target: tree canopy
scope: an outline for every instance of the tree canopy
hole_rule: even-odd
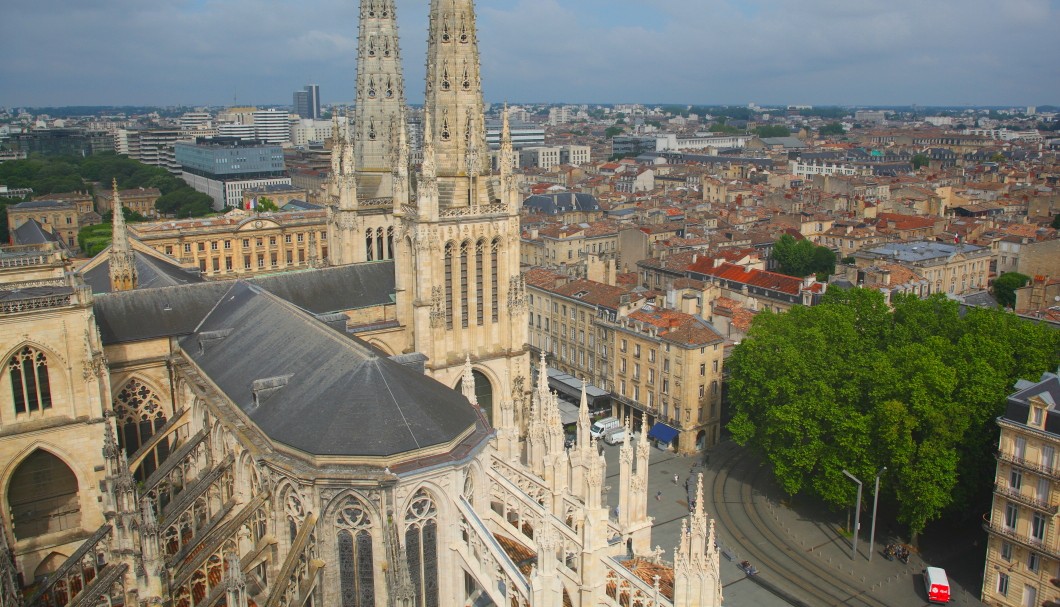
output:
[[[835,272],[836,255],[830,248],[815,245],[807,239],[796,241],[794,237],[788,234],[783,234],[774,244],[772,256],[777,263],[779,272],[790,276],[803,277],[812,274],[830,275]]]
[[[787,127],[780,125],[764,125],[755,128],[755,133],[759,138],[778,137],[784,137],[788,136],[792,133]]]
[[[922,153],[917,153],[912,158],[912,165],[915,171],[927,165],[930,163],[930,159],[927,155]]]
[[[1005,307],[1014,308],[1016,303],[1016,299],[1015,290],[1023,287],[1030,281],[1030,277],[1016,272],[1010,272],[1002,274],[993,281],[993,293],[999,304]]]
[[[845,134],[845,130],[841,123],[837,122],[832,122],[823,126],[819,130],[819,134],[822,136],[839,136]]]
[[[923,300],[911,296],[895,295],[890,310],[878,290],[830,289],[819,306],[794,308],[785,314],[764,312],[757,315],[746,339],[736,347],[726,365],[730,373],[729,394],[733,416],[728,426],[735,441],[762,453],[772,465],[777,482],[789,494],[812,494],[835,506],[853,505],[856,488],[841,472],[845,469],[861,479],[872,479],[884,465],[888,468],[881,484],[881,499],[891,501],[898,520],[915,536],[954,506],[972,512],[989,499],[998,431],[995,422],[1016,379],[1038,380],[1043,371],[1054,370],[1060,351],[1060,333],[998,310],[970,309],[961,317],[956,303],[939,293]]]

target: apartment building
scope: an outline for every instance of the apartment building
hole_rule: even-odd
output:
[[[675,452],[688,454],[712,447],[718,443],[720,435],[724,338],[707,322],[700,317],[652,305],[646,305],[621,317],[597,319],[597,330],[601,348],[613,352],[613,388],[614,414],[622,419],[630,418],[634,428],[646,423],[651,437],[662,443],[671,445]]]
[[[125,207],[146,217],[157,217],[158,213],[154,204],[161,195],[160,189],[154,188],[141,188],[143,187],[118,191],[118,195],[121,202]],[[113,207],[113,192],[109,190],[102,190],[97,193],[98,212],[103,213],[111,211]]]
[[[929,293],[943,292],[959,295],[986,288],[993,255],[989,248],[957,243],[945,243],[930,241],[889,243],[855,252],[852,256],[859,269],[886,263],[893,263],[905,266],[928,281]]]
[[[1020,607],[1054,604],[1060,600],[1060,589],[1054,582],[1060,575],[1060,540],[1056,518],[1060,504],[1060,491],[1055,487],[1060,480],[1060,470],[1057,466],[1057,452],[1060,447],[1060,381],[1056,374],[1045,373],[1039,382],[1020,380],[1016,385],[1017,392],[1009,396],[1004,414],[997,418],[1000,434],[993,502],[989,519],[984,525],[988,539],[982,598],[987,605]]]

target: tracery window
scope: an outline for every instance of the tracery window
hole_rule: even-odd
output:
[[[484,286],[483,282],[484,278],[483,273],[484,263],[484,251],[485,245],[484,241],[480,241],[476,244],[475,259],[475,273],[476,295],[476,323],[480,326],[484,324]]]
[[[439,607],[438,565],[437,554],[437,507],[429,494],[421,489],[414,496],[411,504],[405,515],[406,528],[405,537],[408,566],[416,591],[416,607]]]
[[[167,420],[159,396],[149,387],[138,379],[134,378],[128,381],[115,397],[113,405],[118,431],[118,442],[128,456],[132,456],[160,429],[166,424]],[[169,442],[163,439],[144,459],[135,472],[137,480],[145,480],[169,454]]]
[[[495,323],[499,321],[498,289],[498,255],[499,241],[495,239],[491,242],[490,255],[490,279],[491,301],[491,320]]]
[[[444,269],[445,273],[444,280],[445,291],[444,295],[445,303],[445,321],[447,329],[453,329],[453,270],[454,242],[446,243],[444,257]]]
[[[460,257],[461,306],[461,326],[465,328],[468,327],[469,319],[469,284],[468,280],[469,250],[469,243],[465,242],[461,244]]]
[[[11,357],[8,363],[8,367],[11,381],[15,414],[51,409],[52,404],[47,358],[42,351],[30,346],[25,346]]]
[[[382,227],[378,227],[376,231],[376,237],[377,259],[381,260],[388,259],[385,255],[385,249],[384,232]]]
[[[374,261],[373,231],[371,228],[367,228],[365,234],[365,239],[366,261]]]
[[[375,605],[373,552],[372,547],[371,525],[367,510],[362,502],[350,495],[336,515],[336,524],[337,528],[340,584],[342,607],[370,607]]]

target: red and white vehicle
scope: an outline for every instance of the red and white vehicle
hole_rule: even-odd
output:
[[[951,599],[951,594],[950,587],[945,570],[937,567],[927,567],[923,572],[923,576],[925,588],[929,602],[936,603],[948,603]]]

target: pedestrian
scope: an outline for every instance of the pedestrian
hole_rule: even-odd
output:
[[[676,486],[679,482],[679,476],[676,472],[673,477],[673,481]]]
[[[656,499],[657,501],[661,501],[662,493],[661,491],[658,491],[656,495]]]

